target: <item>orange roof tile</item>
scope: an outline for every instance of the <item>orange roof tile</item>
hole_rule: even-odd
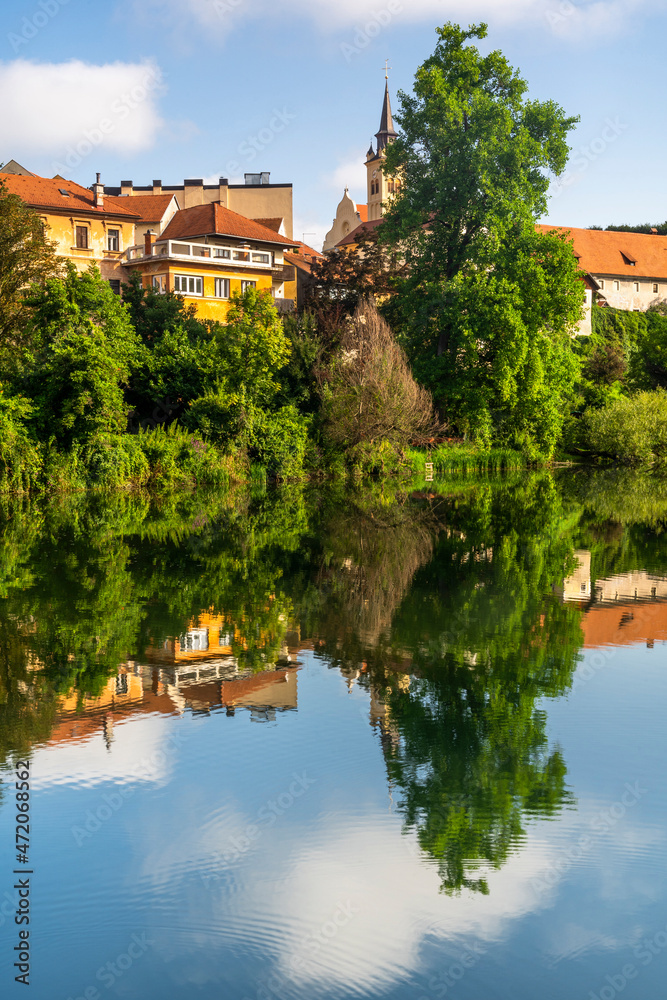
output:
[[[663,279],[667,279],[667,237],[649,234],[607,231],[538,225],[537,230],[545,233],[554,231],[570,235],[573,249],[579,260],[580,268],[593,275]],[[637,261],[633,266],[632,260]]]
[[[355,229],[337,243],[336,246],[339,247],[353,243],[362,235],[362,233],[374,231],[382,222],[382,218],[363,222]]]
[[[162,219],[175,196],[168,194],[161,195],[119,196],[104,195],[104,206],[113,205],[133,213],[143,222],[157,222]]]
[[[297,246],[295,242],[279,235],[274,231],[217,203],[209,203],[178,211],[163,233],[161,239],[189,239],[212,235],[220,235],[270,243],[283,246]]]
[[[18,195],[28,206],[40,210],[86,213],[98,215],[110,215],[136,218],[135,212],[116,203],[119,199],[112,199],[114,204],[108,207],[106,196],[104,207],[95,207],[92,191],[69,180],[0,173],[0,179],[8,192]],[[60,191],[67,191],[68,195],[63,195]]]
[[[279,233],[284,221],[282,218],[257,218],[252,220],[265,227]]]
[[[295,252],[285,252],[285,260],[289,263],[298,267],[308,273],[311,272],[312,265],[316,260],[324,259],[324,255],[302,242],[298,241],[298,250]]]
[[[357,203],[357,211],[359,215],[362,222],[368,222],[368,206],[365,204],[361,205]]]

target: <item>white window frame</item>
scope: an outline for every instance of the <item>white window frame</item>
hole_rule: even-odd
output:
[[[121,248],[121,228],[111,227],[106,231],[107,243],[107,252],[111,252],[113,253],[120,252]],[[112,241],[116,242],[116,246],[111,245]],[[114,236],[111,234],[117,234]]]
[[[204,652],[209,650],[209,632],[208,628],[200,628],[198,629],[191,629],[186,633],[179,637],[179,648],[181,652]]]
[[[151,286],[152,290],[160,294],[164,294],[166,291],[166,280],[167,276],[164,274],[152,275]]]
[[[243,295],[248,288],[257,288],[257,282],[253,280],[241,280],[241,292]]]
[[[176,274],[174,277],[174,291],[179,294],[195,297],[203,297],[203,276],[187,274]],[[184,283],[185,287],[182,287]]]
[[[215,277],[214,286],[214,293],[216,298],[229,299],[230,297],[230,279],[222,277]]]

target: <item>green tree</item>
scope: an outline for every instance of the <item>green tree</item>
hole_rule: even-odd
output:
[[[62,264],[56,256],[56,243],[47,239],[44,225],[39,216],[16,195],[9,193],[0,181],[0,349],[3,354],[21,342],[30,314],[25,292],[34,281],[40,283],[59,274]]]
[[[75,441],[85,441],[97,432],[121,432],[126,429],[129,407],[125,401],[124,393],[133,372],[140,364],[143,349],[131,323],[127,310],[94,266],[82,275],[70,263],[64,280],[51,279],[31,297],[32,316],[32,349],[27,359],[23,379],[29,397],[34,400],[35,410],[32,423],[41,439],[46,440],[54,437],[59,445],[69,446]]]
[[[403,255],[408,275],[397,283],[398,294],[388,303],[387,314],[403,335],[417,375],[433,392],[446,417],[482,439],[532,440],[549,453],[559,433],[559,414],[577,373],[568,338],[580,316],[584,292],[572,250],[556,236],[535,233],[534,221],[545,211],[550,172],[561,173],[568,157],[567,135],[576,122],[554,103],[526,99],[527,84],[497,50],[484,57],[468,41],[486,37],[486,25],[472,26],[467,32],[449,23],[439,30],[435,53],[417,71],[413,96],[401,93],[401,111],[395,116],[402,133],[387,149],[386,172],[400,179],[399,194],[389,203],[379,240]]]

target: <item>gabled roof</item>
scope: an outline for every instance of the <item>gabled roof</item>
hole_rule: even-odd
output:
[[[107,207],[107,198],[103,207],[95,207],[93,192],[71,181],[55,178],[0,173],[0,179],[8,192],[18,195],[28,206],[40,210],[48,210],[71,213],[82,213],[118,216],[134,219],[136,215],[131,209],[118,205],[114,198],[114,205]]]
[[[161,194],[163,195],[129,196],[104,196],[104,205],[115,206],[131,212],[137,216],[142,222],[148,223],[161,221],[175,198],[173,194]]]
[[[285,252],[285,260],[289,263],[310,274],[312,266],[317,260],[324,259],[324,255],[302,242],[297,242],[298,249],[294,252]]]
[[[383,218],[372,220],[363,222],[335,245],[338,247],[355,243],[360,236],[364,233],[373,231],[382,223]]]
[[[281,246],[296,246],[296,242],[280,235],[273,230],[241,215],[217,203],[209,203],[178,211],[163,233],[161,239],[193,239],[206,236],[218,235],[270,243]]]
[[[585,271],[593,275],[644,278],[667,279],[667,237],[649,234],[594,230],[538,225],[537,230],[545,233],[554,231],[569,235],[580,266]]]
[[[252,220],[263,226],[280,234],[284,223],[283,218],[257,218]]]
[[[37,176],[15,160],[11,159],[1,167],[2,173],[29,176]]]

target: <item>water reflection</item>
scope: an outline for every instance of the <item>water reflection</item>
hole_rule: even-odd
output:
[[[574,806],[563,751],[547,737],[548,702],[569,692],[582,648],[611,644],[658,643],[667,639],[667,535],[661,533],[667,502],[661,482],[625,483],[635,499],[626,509],[619,498],[619,479],[603,475],[596,488],[589,473],[453,485],[437,494],[413,496],[304,494],[293,491],[259,496],[192,497],[158,509],[137,497],[13,509],[6,522],[0,559],[0,762],[41,745],[57,747],[101,738],[113,756],[118,728],[139,717],[248,712],[253,720],[279,726],[284,713],[298,712],[298,658],[307,648],[344,676],[349,689],[367,692],[369,724],[378,736],[391,795],[408,834],[416,834],[423,857],[436,866],[444,893],[489,892],[489,871],[500,868],[524,843],[528,824]]]

